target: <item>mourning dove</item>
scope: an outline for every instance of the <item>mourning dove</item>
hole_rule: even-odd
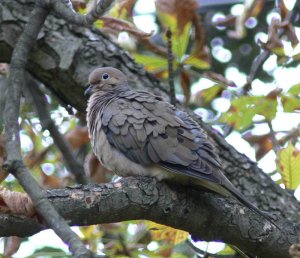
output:
[[[162,180],[174,180],[185,184],[200,185],[226,196],[231,195],[235,197],[246,206],[262,216],[272,223],[269,216],[250,203],[231,183],[223,174],[219,158],[213,145],[204,130],[186,113],[178,109],[161,98],[144,91],[134,91],[129,88],[126,75],[112,67],[96,68],[89,76],[89,85],[84,94],[90,94],[87,110],[87,122],[89,134],[94,152],[103,166],[113,171],[120,176],[150,176]]]

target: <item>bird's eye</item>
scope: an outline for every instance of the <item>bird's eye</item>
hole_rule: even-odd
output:
[[[110,76],[106,73],[105,73],[102,75],[102,79],[107,80],[109,77]]]

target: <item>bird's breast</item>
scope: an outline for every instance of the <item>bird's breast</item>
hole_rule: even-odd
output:
[[[103,166],[111,170],[120,176],[126,177],[127,176],[149,176],[157,178],[159,180],[167,179],[172,177],[172,173],[169,172],[163,168],[158,166],[154,164],[150,166],[144,166],[132,161],[124,155],[121,151],[117,150],[114,146],[110,144],[108,140],[105,132],[102,127],[101,119],[97,119],[96,121],[93,121],[93,126],[91,126],[91,122],[89,118],[87,118],[88,124],[89,133],[93,150],[98,159]],[[99,118],[102,116],[98,116]]]

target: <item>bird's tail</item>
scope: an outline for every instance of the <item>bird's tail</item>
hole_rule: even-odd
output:
[[[235,188],[227,178],[226,179],[226,180],[222,182],[223,187],[240,202],[247,207],[257,214],[261,216],[271,223],[273,225],[280,230],[279,226],[274,222],[271,216],[273,215],[267,213],[267,212],[262,211],[245,198],[240,192],[235,189]]]

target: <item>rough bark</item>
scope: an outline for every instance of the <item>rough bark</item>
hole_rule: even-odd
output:
[[[246,208],[230,198],[224,198],[214,194],[201,192],[196,189],[190,189],[177,185],[168,185],[146,177],[129,177],[116,182],[103,185],[79,185],[65,189],[47,191],[48,198],[54,205],[61,215],[73,225],[85,225],[115,222],[123,220],[146,219],[169,225],[189,232],[196,238],[208,241],[213,240],[220,240],[237,246],[251,255],[262,257],[282,258],[289,257],[287,250],[291,243],[297,242],[300,238],[291,225],[281,225],[285,231],[279,230],[253,212],[248,212]],[[0,236],[15,234],[24,237],[38,232],[46,228],[33,219],[25,218],[23,222],[26,226],[20,231],[21,222],[19,218],[2,215],[0,221],[6,221],[0,224]]]
[[[49,16],[41,33],[30,59],[27,69],[33,76],[42,82],[61,100],[64,105],[70,105],[84,114],[86,106],[86,99],[82,96],[89,72],[97,66],[112,66],[120,69],[129,76],[130,85],[134,88],[146,90],[165,95],[164,86],[148,73],[139,65],[135,63],[128,53],[110,41],[108,37],[98,31],[71,25],[53,16]],[[263,210],[277,214],[279,218],[286,218],[297,221],[299,208],[298,202],[287,192],[282,189],[257,167],[255,163],[229,145],[222,136],[203,123],[199,117],[193,115],[198,122],[204,127],[215,142],[221,158],[224,172],[234,185],[251,201]],[[34,0],[2,0],[0,4],[0,62],[9,62],[12,50],[20,33],[28,19]],[[217,239],[232,242],[238,235],[240,239],[245,237],[252,250],[256,250],[260,244],[256,237],[251,244],[252,235],[260,234],[266,236],[270,236],[266,229],[261,226],[260,222],[248,230],[241,229],[245,221],[238,220],[239,226],[230,230],[230,239],[224,238],[218,238],[218,224],[219,212],[211,214],[212,221],[196,219],[192,220],[195,227],[203,228],[212,225],[209,229],[197,231],[197,235],[204,237],[209,240]],[[299,240],[294,236],[299,230],[287,223],[287,231],[283,232],[284,239],[277,236],[275,243],[284,243],[285,247]],[[207,205],[215,205],[224,210],[222,214],[226,217],[227,212],[231,206],[222,199],[209,194],[203,194],[212,198]],[[165,220],[164,212],[160,213],[154,209],[157,213],[150,216],[160,216],[160,218],[156,217],[158,222],[176,226],[177,224],[171,220]],[[127,218],[123,212],[115,216],[120,220],[138,218],[130,212]],[[113,198],[109,200],[122,207],[122,195],[118,195],[119,200]],[[204,202],[199,202],[195,208],[203,211],[207,208],[202,206]],[[191,193],[186,193],[187,199],[182,201],[193,202],[197,199],[189,200]],[[185,230],[194,229],[191,225],[186,225]],[[182,213],[183,209],[177,208],[176,213]],[[165,196],[161,195],[157,202]],[[180,218],[178,226],[183,222]],[[232,219],[226,221],[232,224]],[[213,198],[219,201],[214,203]],[[174,221],[178,221],[179,215]],[[275,246],[279,250],[281,246]],[[240,247],[245,247],[242,243]],[[66,217],[73,215],[67,214]],[[226,231],[228,233],[228,226]]]
[[[148,88],[153,89],[159,86],[158,81],[153,77],[144,71],[141,65],[137,65],[129,54],[111,42],[108,37],[102,34],[97,30],[93,30],[69,24],[63,20],[54,18],[51,14],[47,19],[44,28],[41,32],[36,46],[30,58],[28,69],[30,73],[41,81],[65,103],[71,105],[80,111],[85,112],[86,104],[83,97],[83,89],[87,83],[88,74],[97,66],[112,66],[120,69],[124,72],[129,75],[129,79],[132,86],[138,88]],[[26,23],[34,1],[30,0],[17,0],[15,1],[3,0],[1,15],[0,48],[1,54],[0,61],[5,62],[9,62],[11,56],[11,52],[16,42],[16,39]]]

